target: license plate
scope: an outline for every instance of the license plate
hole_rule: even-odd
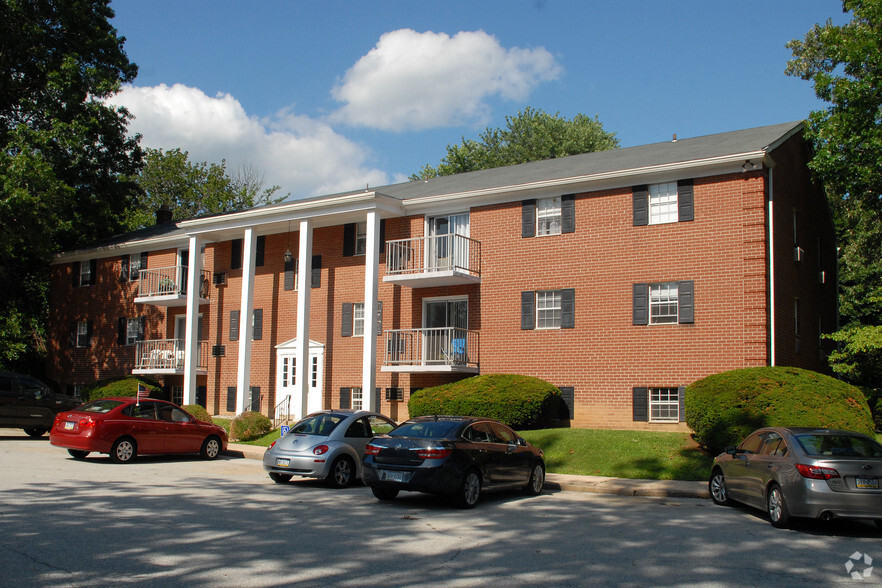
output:
[[[64,423],[64,429],[67,430],[73,430],[76,423],[68,421]]]
[[[288,467],[290,463],[290,459],[277,458],[276,461],[276,466],[279,467]]]
[[[878,478],[874,477],[856,477],[856,487],[860,489],[879,489],[879,482]]]
[[[399,471],[381,470],[382,474],[382,480],[386,481],[390,481],[403,483],[407,482],[410,476],[410,472]]]

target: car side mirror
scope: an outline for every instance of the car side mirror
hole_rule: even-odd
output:
[[[737,454],[737,448],[734,446],[727,446],[724,452],[733,456]]]
[[[517,445],[522,446],[526,446],[527,444],[526,440],[524,438],[520,437],[518,437],[517,440]]]

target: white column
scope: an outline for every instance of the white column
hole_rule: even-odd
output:
[[[253,228],[249,227],[245,231],[243,242],[243,257],[242,270],[243,274],[239,323],[239,344],[237,382],[237,414],[240,414],[246,410],[246,401],[250,384],[250,372],[253,326],[253,296],[256,248],[256,235]]]
[[[294,384],[295,396],[293,400],[294,419],[298,420],[308,414],[310,408],[309,403],[309,339],[310,335],[309,326],[312,265],[312,244],[313,232],[312,223],[308,220],[300,220],[299,232],[298,273],[297,278],[298,298],[296,332],[298,344],[296,356],[296,376]]]
[[[376,384],[377,333],[377,308],[379,269],[379,250],[380,218],[376,211],[369,211],[367,214],[366,231],[365,265],[364,318],[362,395],[363,401],[363,410],[373,410]]]
[[[189,248],[187,290],[184,355],[185,359],[184,367],[185,371],[184,378],[183,404],[196,404],[196,370],[198,362],[198,319],[203,257],[201,253],[202,240],[192,235],[189,239]]]

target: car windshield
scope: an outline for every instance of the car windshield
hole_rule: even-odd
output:
[[[102,399],[83,404],[75,410],[84,412],[99,413],[106,413],[123,404],[121,401]]]
[[[294,425],[289,432],[293,433],[324,436],[328,436],[346,417],[342,415],[334,414],[318,414],[306,417]]]
[[[456,430],[462,423],[462,421],[440,420],[436,421],[420,421],[406,422],[388,434],[393,437],[409,437],[432,438],[447,438],[452,436]]]
[[[844,434],[816,434],[804,434],[796,435],[797,440],[807,455],[814,456],[821,456],[873,458],[882,457],[882,446],[867,437]]]

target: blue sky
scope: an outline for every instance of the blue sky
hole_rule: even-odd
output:
[[[657,0],[539,0],[351,1],[113,0],[114,25],[125,38],[127,55],[140,67],[137,79],[112,100],[136,115],[129,129],[141,133],[144,147],[187,149],[192,161],[226,161],[232,171],[249,165],[295,198],[402,181],[426,164],[438,165],[446,146],[505,124],[505,117],[530,106],[570,118],[579,113],[595,116],[627,146],[684,138],[801,119],[825,105],[816,99],[810,83],[783,75],[790,53],[784,44],[830,18],[839,25],[849,19],[838,0]]]

